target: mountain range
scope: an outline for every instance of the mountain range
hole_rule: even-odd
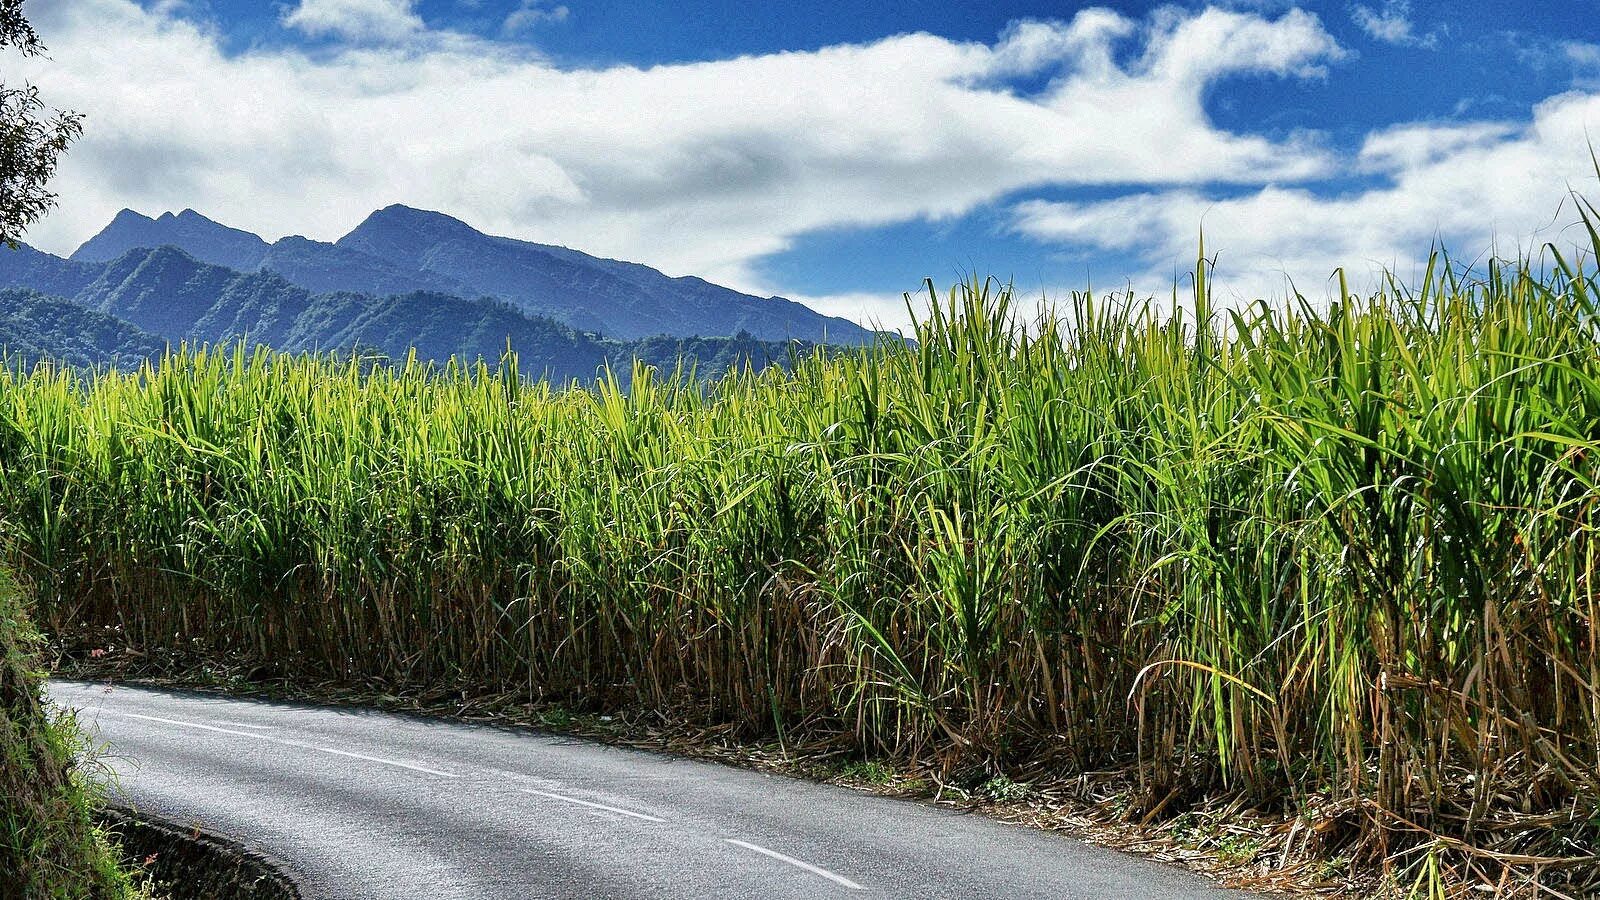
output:
[[[447,215],[392,205],[376,212],[336,243],[294,236],[272,243],[189,210],[151,218],[126,209],[67,259],[23,245],[0,253],[0,342],[15,360],[51,357],[80,364],[122,363],[158,354],[169,343],[258,343],[286,352],[363,350],[401,359],[412,352],[424,360],[498,358],[508,347],[517,352],[524,373],[588,379],[604,363],[627,371],[631,357],[670,367],[686,355],[706,373],[740,361],[765,366],[816,343],[863,344],[878,336],[845,320],[829,318],[790,300],[749,296],[696,278],[673,278],[640,264],[601,259],[570,249],[486,235]]]
[[[370,214],[358,227],[331,244],[293,235],[270,244],[254,234],[217,223],[191,210],[150,218],[126,209],[71,256],[73,262],[104,265],[132,250],[173,246],[202,262],[246,273],[271,273],[314,293],[345,292],[379,295],[425,291],[468,298],[491,297],[529,314],[553,318],[580,329],[623,340],[655,335],[730,336],[742,332],[763,340],[791,340],[848,345],[870,343],[876,335],[847,320],[827,317],[799,303],[777,297],[759,298],[694,277],[671,277],[642,264],[600,258],[567,248],[487,235],[448,215],[395,204]]]

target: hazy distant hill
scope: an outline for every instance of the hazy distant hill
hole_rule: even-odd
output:
[[[199,261],[174,246],[132,250],[99,266],[63,260],[26,247],[0,251],[0,284],[25,286],[0,292],[0,346],[22,361],[51,358],[77,365],[132,362],[161,353],[168,343],[210,344],[261,343],[286,352],[367,352],[401,361],[414,352],[420,360],[442,362],[451,358],[497,360],[508,348],[516,352],[524,375],[589,380],[608,362],[625,376],[636,357],[669,370],[686,354],[704,377],[718,374],[737,362],[761,366],[786,361],[792,351],[807,352],[810,348],[748,337],[700,339],[659,338],[634,342],[607,340],[548,318],[532,316],[500,300],[421,291],[382,296],[344,291],[315,293],[273,272],[243,272]],[[69,299],[47,297],[35,291],[76,288]]]
[[[526,370],[548,363],[553,374],[587,377],[606,355],[599,339],[581,336],[556,321],[533,318],[493,299],[465,300],[452,295],[418,292],[380,297],[350,292],[315,294],[272,272],[242,272],[198,261],[174,246],[133,250],[107,264],[101,274],[74,298],[82,304],[178,342],[224,343],[247,338],[287,352],[371,348],[400,359],[414,349],[420,358],[442,361],[453,356],[496,358],[509,346],[526,360]]]
[[[465,296],[474,296],[466,286],[448,277],[420,271],[409,271],[356,250],[295,236],[284,238],[272,244],[259,268],[278,274],[292,282],[315,292],[345,291],[380,295],[422,290]]]
[[[447,215],[394,205],[374,213],[336,245],[383,259],[398,267],[413,267],[429,275],[455,279],[471,293],[499,297],[532,313],[550,315],[577,326],[617,337],[635,338],[661,334],[723,336],[744,332],[766,340],[798,339],[839,344],[870,343],[876,335],[846,320],[824,316],[802,304],[779,298],[757,298],[692,277],[673,278],[644,265],[598,258],[570,249],[486,235]]]
[[[306,306],[310,293],[273,276],[258,274],[247,275],[221,266],[202,263],[176,247],[131,250],[105,264],[99,276],[72,298],[95,310],[122,318],[145,330],[177,340],[215,340],[248,331],[269,344],[280,335],[273,322],[243,320],[239,308],[251,306],[251,298],[264,298],[271,311],[291,318]],[[228,317],[233,328],[200,328],[202,321]]]
[[[364,350],[399,359],[413,353],[425,360],[497,358],[509,347],[518,354],[524,374],[588,380],[607,361],[626,371],[635,357],[668,369],[683,359],[707,376],[743,362],[765,367],[817,343],[860,344],[876,339],[876,334],[785,299],[752,297],[693,277],[672,278],[644,265],[597,258],[571,249],[490,236],[446,215],[395,205],[376,212],[334,244],[293,236],[272,243],[189,210],[152,218],[125,209],[67,260],[26,246],[0,252],[0,288],[26,288],[6,297],[16,315],[8,316],[0,343],[25,357],[50,356],[80,365],[143,357],[173,344],[261,343],[287,352]]]
[[[876,335],[847,320],[828,317],[794,301],[748,295],[693,277],[671,277],[644,265],[597,258],[572,249],[485,235],[451,216],[394,205],[373,213],[354,230],[332,244],[295,236],[270,245],[253,234],[224,226],[190,210],[153,219],[126,209],[71,257],[76,262],[112,262],[132,250],[172,245],[195,259],[244,272],[269,271],[315,294],[340,291],[379,295],[425,292],[500,299],[531,315],[552,317],[579,329],[623,339],[653,336],[730,336],[744,332],[762,340],[800,340],[850,345],[872,342]]]
[[[147,359],[157,358],[166,350],[166,341],[117,318],[93,311],[71,302],[24,289],[0,289],[0,348],[4,348],[5,363],[26,366],[48,359],[74,366],[135,366]]]
[[[75,262],[42,252],[24,244],[11,251],[0,244],[0,287],[21,287],[58,297],[73,297],[82,291],[99,276],[102,270],[100,266]]]

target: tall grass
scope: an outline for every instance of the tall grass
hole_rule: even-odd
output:
[[[630,389],[556,390],[501,367],[363,369],[361,364],[256,353],[182,353],[138,372],[91,377],[47,369],[0,378],[0,538],[41,595],[45,626],[71,642],[242,657],[284,674],[507,692],[596,709],[645,705],[758,738],[833,739],[952,770],[983,764],[1029,779],[1117,769],[1137,777],[1144,815],[1168,816],[1209,795],[1305,815],[1297,840],[1383,859],[1427,888],[1434,872],[1575,894],[1600,888],[1600,669],[1595,506],[1600,497],[1600,286],[1581,260],[1555,258],[1548,274],[1509,264],[1471,280],[1439,258],[1419,284],[1331,304],[1212,310],[1201,263],[1193,308],[1175,314],[1132,297],[1076,297],[1039,321],[1019,322],[1007,291],[983,282],[958,285],[917,329],[916,344],[800,361],[792,372],[734,373],[710,386],[637,372]]]

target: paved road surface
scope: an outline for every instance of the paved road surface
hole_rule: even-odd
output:
[[[50,695],[63,706],[80,708],[80,721],[110,746],[111,764],[131,804],[175,823],[206,827],[280,860],[308,898],[494,899],[499,898],[810,898],[862,896],[921,898],[1237,898],[1186,872],[1052,834],[998,823],[976,815],[697,761],[604,746],[574,738],[385,714],[74,682],[51,682]]]

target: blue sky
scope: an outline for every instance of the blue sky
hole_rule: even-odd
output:
[[[28,71],[53,102],[88,112],[88,134],[61,174],[62,207],[29,237],[49,250],[69,250],[124,205],[150,213],[190,207],[273,238],[292,232],[332,240],[372,209],[396,201],[445,210],[489,231],[557,243],[808,301],[830,312],[895,322],[900,291],[974,270],[1012,278],[1029,293],[1133,284],[1160,293],[1191,260],[1201,226],[1221,257],[1223,282],[1240,295],[1282,293],[1286,278],[1311,295],[1337,264],[1366,272],[1413,269],[1435,240],[1469,257],[1492,246],[1504,255],[1570,236],[1559,208],[1569,186],[1598,195],[1584,135],[1600,136],[1600,0],[1555,3],[1249,2],[1084,5],[1008,2],[751,3],[554,0],[33,0],[29,5],[54,57]]]

